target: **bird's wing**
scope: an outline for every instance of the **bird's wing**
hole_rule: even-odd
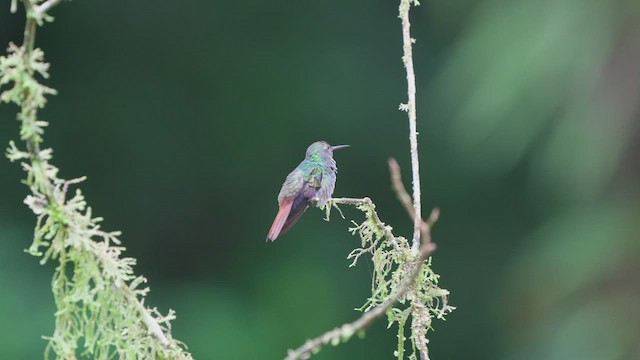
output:
[[[305,183],[306,187],[304,190],[304,196],[308,199],[313,199],[316,195],[317,191],[321,188],[322,182],[322,177],[323,179],[321,168],[317,167],[313,167],[309,172],[305,179]]]
[[[322,181],[322,172],[318,169],[313,168],[303,182],[299,192],[294,196],[290,211],[286,221],[284,224],[280,233],[281,234],[289,230],[293,226],[308,207],[309,205],[309,201],[315,198]]]

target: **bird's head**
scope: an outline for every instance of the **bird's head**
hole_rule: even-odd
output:
[[[345,148],[350,146],[348,145],[340,145],[332,146],[324,141],[318,141],[311,144],[308,148],[306,152],[306,158],[316,157],[318,156],[325,157],[327,156],[332,157],[334,150]]]

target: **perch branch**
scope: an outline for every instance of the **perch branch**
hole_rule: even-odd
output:
[[[410,271],[393,294],[386,301],[366,312],[360,317],[352,322],[346,323],[315,338],[307,341],[301,346],[294,350],[290,350],[285,360],[307,359],[324,345],[330,344],[336,344],[346,341],[354,335],[364,330],[382,315],[410,290],[411,286],[415,281],[419,273],[422,264],[435,249],[435,245],[430,241],[424,241],[420,249],[420,253],[416,261],[412,263]],[[335,198],[330,200],[335,204],[341,204],[357,206],[362,205],[374,206],[370,198],[366,197],[364,198]],[[393,240],[394,236],[389,229],[380,219],[375,211],[371,211],[371,217],[384,234],[386,238]],[[425,239],[430,239],[429,232],[431,227],[425,224],[434,224],[437,220],[439,213],[438,209],[434,209],[426,223],[420,218],[420,223],[425,225]],[[392,178],[400,175],[391,171]],[[404,194],[408,196],[405,189]]]
[[[334,204],[341,204],[358,206],[359,205],[368,205],[373,207],[374,205],[370,198],[366,197],[364,198],[335,198],[331,199]],[[394,236],[388,227],[384,226],[384,224],[379,217],[377,213],[373,210],[372,215],[373,219],[384,234],[388,238],[393,240]]]
[[[285,360],[290,360],[307,359],[324,345],[330,344],[336,344],[346,341],[354,335],[364,330],[396,303],[411,287],[419,273],[423,263],[433,251],[435,247],[432,242],[424,242],[420,249],[420,254],[416,262],[412,264],[411,270],[393,295],[388,298],[385,302],[366,312],[356,320],[329,331],[313,339],[308,340],[301,346],[294,350],[290,350]],[[332,199],[337,203],[356,205],[372,202],[369,198],[358,199],[346,198]],[[436,223],[439,213],[435,208],[431,214],[428,221],[431,223]],[[385,225],[380,222],[381,228]]]

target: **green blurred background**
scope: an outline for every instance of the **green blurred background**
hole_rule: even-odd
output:
[[[82,186],[96,214],[105,217],[104,228],[121,230],[128,255],[138,259],[137,271],[150,279],[149,304],[178,311],[172,335],[184,341],[197,359],[277,359],[304,340],[356,317],[370,287],[370,263],[349,269],[346,255],[359,241],[345,230],[350,223],[337,217],[327,224],[320,210],[310,209],[292,231],[270,244],[264,240],[276,212],[276,197],[284,177],[302,158],[307,145],[316,140],[351,144],[353,148],[336,154],[339,169],[336,196],[373,197],[382,218],[402,234],[410,235],[411,223],[390,189],[386,159],[395,156],[409,179],[407,115],[396,109],[407,98],[396,1],[151,1],[115,2],[82,0],[60,5],[52,11],[56,21],[38,32],[37,42],[52,65],[49,84],[60,91],[40,115],[50,122],[45,145],[52,147],[63,177],[89,176]],[[424,212],[437,205],[443,213],[434,231],[434,266],[457,309],[445,322],[435,321],[430,345],[431,359],[640,359],[640,175],[637,155],[640,151],[640,3],[636,0],[431,0],[412,10],[415,67],[418,79],[418,117]],[[0,357],[7,359],[41,359],[45,342],[39,336],[52,333],[54,306],[50,292],[51,264],[43,266],[22,250],[29,246],[35,218],[21,202],[27,194],[19,164],[0,160]],[[321,351],[316,359],[391,359],[396,339],[381,320],[368,331],[365,339]],[[0,0],[0,45],[22,41],[23,13],[9,14],[9,0]],[[0,145],[18,138],[17,107],[0,105]],[[345,209],[348,217],[360,216],[352,209]]]

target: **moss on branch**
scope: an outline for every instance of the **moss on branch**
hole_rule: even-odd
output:
[[[20,108],[17,119],[20,123],[21,147],[11,140],[6,153],[8,160],[20,162],[26,174],[25,183],[31,192],[24,201],[37,217],[33,241],[27,252],[40,258],[41,265],[51,260],[57,261],[51,285],[56,306],[54,334],[49,336],[44,358],[69,359],[191,359],[191,357],[170,334],[170,321],[176,317],[172,309],[164,316],[157,309],[144,306],[144,300],[149,290],[145,278],[134,274],[135,259],[123,256],[124,247],[120,246],[119,231],[109,232],[102,230],[99,224],[102,219],[94,216],[81,191],[77,189],[70,194],[70,188],[83,181],[85,177],[68,180],[58,177],[58,168],[51,164],[53,149],[40,149],[44,139],[44,130],[48,123],[38,118],[38,110],[46,106],[47,96],[56,94],[55,90],[42,84],[40,79],[48,78],[49,64],[44,61],[44,52],[35,47],[35,34],[37,26],[53,19],[46,12],[61,0],[36,1],[23,0],[27,16],[23,46],[9,44],[8,55],[0,57],[0,87],[5,87],[0,96],[0,102],[17,104]],[[12,11],[17,2],[12,1]]]

